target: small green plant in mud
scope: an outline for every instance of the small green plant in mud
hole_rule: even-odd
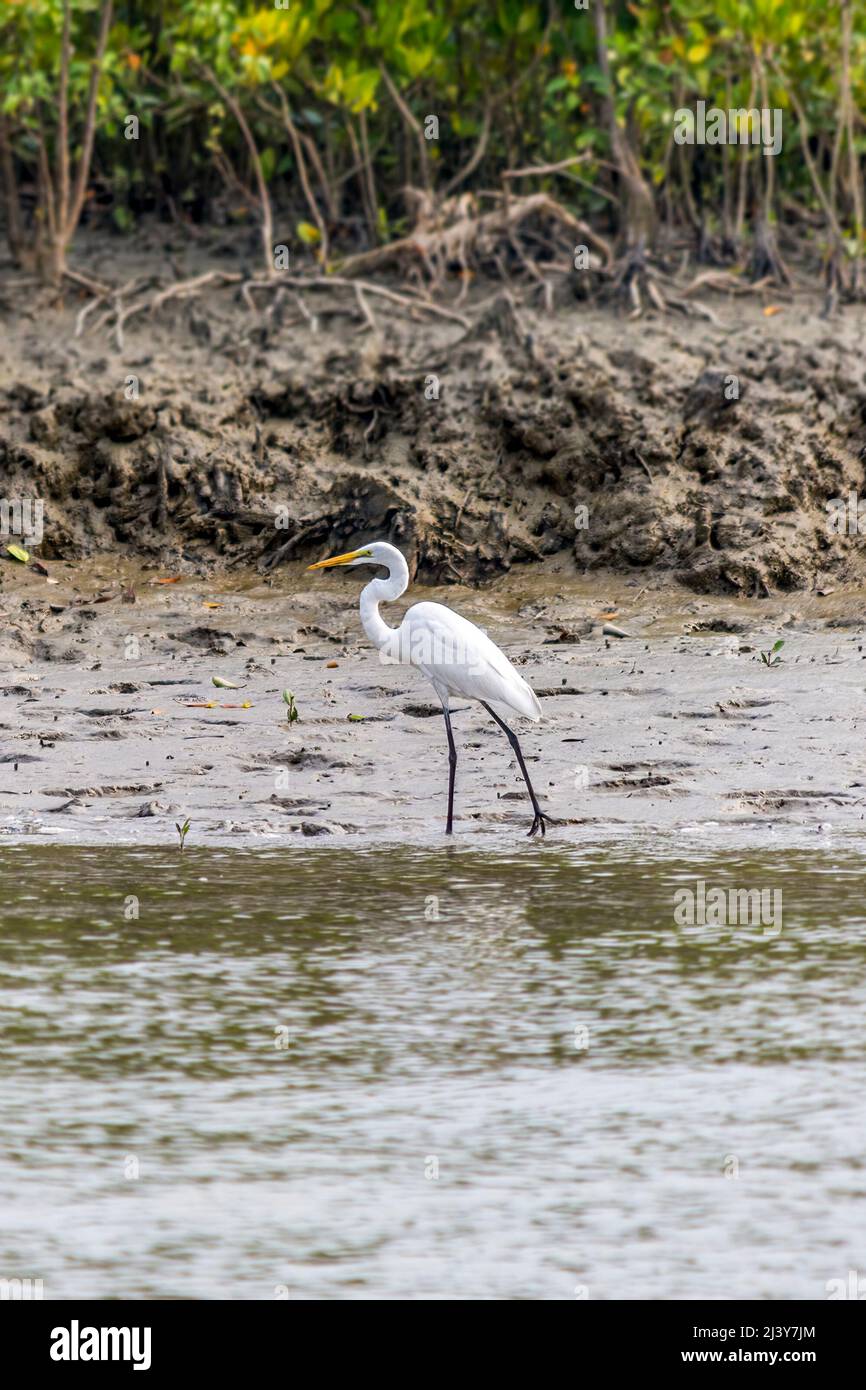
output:
[[[183,825],[176,823],[176,829],[179,836],[179,847],[182,853],[185,847],[185,840],[190,828],[191,823],[189,818],[187,817]]]
[[[287,707],[287,720],[290,725],[299,719],[299,714],[295,704],[295,698],[293,692],[286,689],[282,693],[282,698]]]
[[[768,667],[775,667],[781,663],[782,658],[777,654],[785,644],[783,639],[779,639],[769,651],[760,653],[761,662]]]

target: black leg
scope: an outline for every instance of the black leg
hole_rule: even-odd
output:
[[[534,820],[528,836],[532,837],[539,831],[544,838],[546,821],[553,823],[553,818],[542,812],[529,777],[517,736],[486,702],[480,701],[482,705],[505,733],[508,738],[516,757],[528,791],[534,812]]]
[[[449,778],[448,809],[446,829],[446,834],[451,834],[453,830],[453,806],[457,755],[448,708],[443,705],[443,709],[449,748]]]

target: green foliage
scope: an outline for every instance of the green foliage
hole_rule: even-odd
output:
[[[774,667],[780,664],[782,659],[778,654],[785,644],[784,639],[780,639],[775,642],[773,646],[769,651],[760,653],[760,659],[763,664],[768,667]]]
[[[319,236],[298,189],[297,155],[281,116],[280,93],[301,136],[312,141],[329,185],[316,182],[315,197],[335,215],[366,197],[370,236],[381,238],[405,211],[400,195],[407,181],[421,183],[417,138],[389,89],[388,77],[417,122],[437,114],[441,135],[427,147],[428,164],[443,186],[465,165],[481,135],[489,103],[494,117],[473,181],[480,189],[495,186],[503,169],[586,156],[578,174],[562,173],[546,185],[583,216],[611,209],[610,130],[605,118],[606,80],[596,52],[594,6],[579,11],[567,0],[436,0],[289,0],[286,8],[253,0],[164,0],[153,6],[117,1],[99,87],[97,139],[92,173],[110,190],[112,223],[123,233],[149,208],[200,204],[202,216],[214,198],[228,196],[235,207],[254,209],[256,198],[240,198],[237,186],[254,189],[248,141],[239,128],[236,102],[258,148],[262,173],[275,198],[293,198],[301,242],[313,251]],[[777,161],[776,188],[818,206],[799,140],[791,93],[798,96],[821,170],[832,161],[847,238],[858,235],[845,129],[840,133],[842,3],[813,0],[619,0],[608,4],[608,57],[617,119],[630,133],[644,176],[657,191],[687,190],[693,153],[678,155],[671,144],[675,110],[700,100],[725,109],[767,103],[785,111],[785,144]],[[0,108],[20,178],[35,182],[41,137],[55,168],[63,0],[0,0]],[[76,0],[72,8],[73,59],[69,71],[70,149],[78,150],[101,0]],[[866,0],[855,0],[850,75],[854,111],[866,110]],[[705,205],[720,204],[722,154],[709,150],[700,165]],[[141,141],[123,143],[123,120],[131,112],[140,118]],[[357,174],[359,137],[373,172],[364,189]],[[866,142],[859,117],[854,124],[858,169]]]

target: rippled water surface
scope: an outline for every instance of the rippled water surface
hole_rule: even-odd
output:
[[[563,852],[550,843],[500,855],[460,850],[167,851],[5,846],[0,851],[0,1015],[3,1037],[0,1107],[0,1278],[43,1278],[45,1297],[230,1298],[825,1298],[825,1283],[866,1265],[866,931],[860,855],[840,849],[684,860],[630,843]],[[694,884],[782,891],[782,927],[676,925],[673,894]]]

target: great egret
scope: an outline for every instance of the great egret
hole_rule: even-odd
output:
[[[531,783],[517,736],[491,706],[496,705],[536,721],[541,718],[541,709],[535,693],[494,643],[478,627],[445,606],[425,601],[409,607],[399,628],[390,628],[379,614],[379,603],[397,600],[409,585],[409,570],[403,555],[389,543],[377,542],[366,547],[315,563],[309,571],[337,566],[380,565],[388,569],[388,578],[373,578],[360,595],[360,615],[365,632],[386,661],[415,665],[429,678],[442,704],[449,747],[449,788],[446,833],[452,833],[455,774],[457,757],[449,710],[449,695],[478,700],[508,737],[515,754],[531,800],[535,817],[528,835],[545,834],[545,817]]]

